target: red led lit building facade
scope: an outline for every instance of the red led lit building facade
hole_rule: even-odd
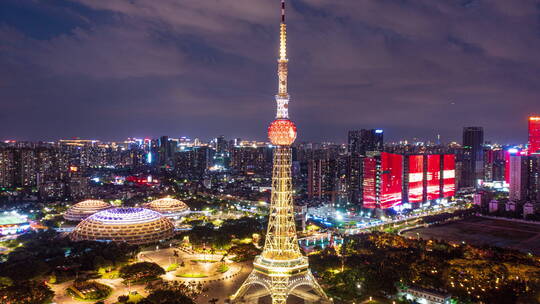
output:
[[[456,187],[455,170],[456,163],[454,154],[410,155],[405,155],[383,152],[376,156],[363,158],[363,208],[377,208],[386,209],[395,207],[405,203],[410,203],[413,208],[423,203],[435,200],[454,196]]]
[[[411,203],[419,203],[423,202],[424,184],[424,155],[410,155],[408,158],[408,201]]]
[[[442,198],[453,197],[455,194],[456,184],[455,175],[456,171],[455,162],[455,155],[451,154],[442,155],[443,159],[442,182],[443,187],[442,194]]]
[[[440,158],[441,160],[441,155],[427,155],[427,179],[426,177],[427,185],[427,200],[434,200],[440,198],[440,183],[441,163]]]
[[[529,155],[540,155],[540,116],[532,116],[530,117],[529,118],[529,145],[528,147]]]
[[[378,208],[385,209],[394,207],[402,203],[403,167],[403,155],[382,152],[377,156],[364,158],[363,163],[364,167],[363,192],[363,203],[364,208]]]
[[[382,209],[392,208],[402,203],[403,172],[403,155],[382,152],[381,155],[381,195],[380,204]]]
[[[379,202],[379,195],[380,193],[379,188],[380,166],[379,161],[373,157],[363,158],[363,173],[364,171],[363,180],[363,204],[364,208],[376,208]]]
[[[504,179],[506,183],[509,183],[510,179],[510,155],[511,155],[509,151],[507,149],[504,153],[505,161]]]

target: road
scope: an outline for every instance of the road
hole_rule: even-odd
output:
[[[226,298],[236,291],[252,270],[252,262],[236,263],[228,262],[229,270],[221,274],[214,274],[204,278],[184,278],[176,277],[175,271],[171,271],[162,276],[163,281],[173,281],[202,283],[208,290],[197,297],[196,302],[202,304],[206,304],[211,299],[216,297],[219,301],[216,303],[223,303]],[[209,259],[210,255],[197,254],[181,251],[174,248],[166,248],[153,251],[147,251],[139,253],[138,258],[139,261],[147,261],[156,263],[165,268],[171,263],[176,261],[189,261],[199,259]],[[97,282],[110,286],[113,290],[112,294],[108,298],[104,300],[106,304],[116,303],[119,296],[135,291],[142,295],[147,295],[145,289],[145,285],[132,285],[128,287],[122,283],[123,279],[96,279]],[[59,284],[48,284],[55,293],[53,303],[64,304],[80,304],[85,302],[76,300],[67,295],[66,290],[74,281],[70,281]],[[174,258],[175,249],[179,256]],[[214,256],[214,259],[221,259],[221,256]]]
[[[204,286],[208,287],[208,291],[203,293],[196,298],[195,302],[199,304],[208,304],[210,299],[216,298],[219,301],[215,303],[224,303],[224,300],[234,293],[241,285],[250,273],[252,270],[252,262],[244,262],[239,272],[234,277],[220,281],[215,281],[210,283]]]

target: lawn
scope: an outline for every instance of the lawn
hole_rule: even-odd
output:
[[[145,298],[142,295],[138,294],[130,294],[129,297],[128,303],[135,303],[135,304],[139,302]]]
[[[217,270],[218,273],[224,273],[229,270],[229,266],[225,264],[221,264],[221,266],[220,264]]]
[[[103,279],[114,279],[119,278],[119,272],[118,270],[114,270],[112,271],[103,273],[102,276]]]
[[[171,264],[166,268],[167,273],[169,271],[174,271],[178,269],[179,268],[179,264],[175,263]]]
[[[124,303],[132,304],[136,304],[140,302],[140,301],[144,299],[145,298],[141,295],[137,293],[138,294],[132,294],[128,295],[129,297],[128,301]],[[116,304],[120,304],[120,302],[116,302]]]

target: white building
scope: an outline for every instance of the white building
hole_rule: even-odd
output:
[[[509,201],[505,203],[505,210],[508,212],[515,212],[516,210],[516,204],[517,206],[516,202],[512,201]]]
[[[399,295],[407,299],[407,300],[414,301],[421,304],[450,304],[451,298],[449,294],[436,291],[428,290],[416,287],[405,288],[400,290]]]
[[[478,206],[481,206],[482,200],[482,194],[480,193],[475,193],[474,196],[473,203]]]
[[[528,202],[524,204],[523,209],[523,217],[525,218],[529,215],[535,214],[539,209],[540,211],[540,203],[530,202]]]
[[[489,211],[490,213],[497,212],[499,207],[499,202],[496,200],[492,200],[491,202],[490,200],[489,207]]]

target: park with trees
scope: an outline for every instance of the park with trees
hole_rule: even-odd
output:
[[[81,282],[101,276],[100,269],[104,274],[107,270],[127,264],[138,252],[138,247],[119,243],[93,242],[74,242],[61,236],[52,230],[33,232],[21,235],[16,240],[5,243],[10,249],[9,254],[3,255],[0,265],[0,298],[10,299],[11,303],[31,303],[35,304],[48,303],[54,294],[46,282],[50,284],[57,284],[76,279]]]
[[[406,238],[393,234],[376,232],[347,237],[343,245],[335,248],[331,247],[309,256],[312,269],[321,278],[322,284],[331,296],[343,301],[359,301],[369,296],[392,298],[397,294],[399,288],[413,286],[435,291],[448,292],[461,303],[539,303],[540,279],[540,258],[533,255],[496,247],[480,247],[463,244],[458,245],[438,241]]]

